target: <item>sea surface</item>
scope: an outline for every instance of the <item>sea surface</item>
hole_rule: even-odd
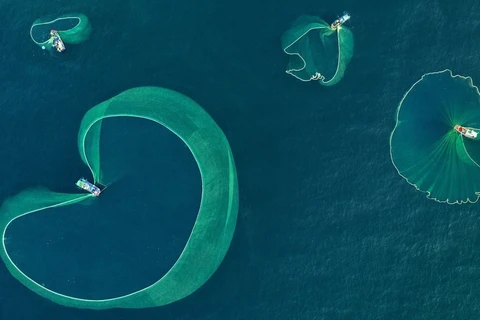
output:
[[[395,111],[405,92],[425,73],[450,68],[454,73],[472,77],[475,85],[480,85],[480,2],[472,0],[340,1],[299,0],[293,1],[148,0],[108,1],[34,1],[0,0],[1,31],[0,76],[0,201],[39,184],[57,192],[75,192],[74,181],[90,173],[79,157],[76,141],[80,121],[88,109],[129,88],[148,85],[173,89],[197,101],[221,127],[230,142],[238,173],[241,206],[232,245],[219,269],[205,285],[185,299],[167,306],[140,310],[81,310],[59,306],[27,290],[0,264],[0,320],[47,319],[77,320],[164,319],[186,320],[195,319],[320,319],[477,319],[480,315],[480,204],[450,206],[431,201],[401,178],[390,161],[389,136],[395,125]],[[155,250],[172,259],[179,251],[157,241],[167,237],[129,236],[129,212],[143,212],[136,192],[128,202],[129,189],[123,186],[122,208],[105,208],[99,220],[87,213],[84,220],[73,211],[61,218],[55,212],[11,230],[7,240],[24,264],[32,266],[29,253],[39,267],[52,266],[64,273],[94,268],[105,271],[108,255],[88,250],[103,238],[118,237],[119,242],[112,252],[122,253],[122,248],[152,248],[125,258],[121,268],[132,270],[127,281],[124,272],[116,270],[120,284],[114,290],[126,290],[149,283],[158,260]],[[287,58],[280,46],[280,37],[300,15],[311,14],[332,22],[345,9],[353,15],[348,25],[355,37],[354,55],[342,81],[329,89],[314,83],[302,83],[285,73]],[[29,35],[30,26],[38,17],[80,12],[91,18],[92,37],[83,44],[69,46],[63,55],[52,55],[35,45]],[[164,208],[179,208],[180,216],[187,222],[199,199],[199,177],[188,154],[181,153],[184,162],[166,161],[157,165],[173,181],[177,172],[179,182],[170,188],[164,181],[157,200],[165,199]],[[53,250],[46,254],[44,266],[34,242],[56,236],[61,231],[87,257],[76,262],[66,258],[69,252]],[[186,150],[178,140],[152,145],[157,153]],[[141,228],[159,225],[165,223],[146,214]],[[183,208],[178,205],[179,193],[189,194]],[[88,221],[103,221],[92,232]],[[118,135],[128,135],[128,127]],[[138,268],[140,261],[147,272]]]

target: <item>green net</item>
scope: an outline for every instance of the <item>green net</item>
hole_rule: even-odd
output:
[[[183,140],[193,155],[199,167],[202,183],[202,191],[201,202],[197,218],[187,242],[179,258],[167,273],[155,283],[138,291],[122,296],[103,300],[82,299],[55,292],[34,281],[26,275],[14,264],[7,251],[4,240],[7,227],[12,221],[25,214],[41,212],[56,207],[81,204],[93,197],[89,194],[60,194],[40,189],[29,190],[7,200],[0,209],[0,225],[2,232],[2,245],[1,256],[11,273],[21,282],[36,293],[57,303],[72,307],[97,309],[114,308],[140,308],[164,305],[181,299],[190,294],[204,284],[218,267],[227,251],[234,232],[238,207],[238,187],[235,166],[228,142],[220,129],[206,112],[192,100],[174,91],[153,87],[142,87],[128,90],[94,107],[87,112],[81,124],[78,137],[78,144],[81,158],[91,170],[95,181],[108,185],[121,178],[127,166],[131,166],[130,160],[118,158],[118,152],[107,150],[101,142],[104,132],[105,123],[111,119],[132,117],[162,125]]]
[[[52,49],[52,39],[50,33],[51,30],[56,30],[64,42],[68,44],[78,44],[88,39],[91,32],[91,28],[88,17],[80,13],[68,14],[57,17],[44,17],[36,20],[33,24],[30,30],[30,36],[35,43],[44,49]]]
[[[354,42],[352,33],[347,27],[342,26],[333,31],[330,25],[320,18],[313,16],[302,16],[293,23],[291,28],[282,35],[281,41],[284,52],[289,55],[289,60],[286,72],[289,74],[302,81],[308,81],[317,80],[321,85],[330,86],[336,84],[342,79],[348,64],[352,58]]]
[[[407,91],[398,108],[396,125],[390,137],[390,147],[391,159],[399,174],[419,190],[427,193],[430,199],[451,204],[456,203],[476,202],[479,196],[480,188],[480,141],[476,138],[466,137],[453,128],[458,125],[480,132],[476,128],[480,128],[480,98],[478,88],[473,85],[471,77],[453,76],[450,70],[426,74]]]

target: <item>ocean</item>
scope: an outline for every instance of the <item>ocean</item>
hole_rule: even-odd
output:
[[[24,287],[0,264],[0,320],[47,319],[289,319],[476,319],[480,314],[480,204],[449,206],[428,199],[399,176],[389,158],[389,136],[395,125],[395,111],[405,92],[425,73],[450,68],[454,73],[472,77],[475,85],[480,85],[479,57],[480,3],[473,0],[445,1],[293,1],[164,1],[140,0],[92,2],[0,0],[2,49],[0,79],[0,147],[2,158],[0,168],[0,201],[38,184],[59,192],[76,192],[73,183],[89,171],[79,158],[76,141],[80,122],[87,109],[129,88],[148,85],[173,89],[193,99],[213,117],[230,142],[238,173],[240,201],[238,221],[231,247],[219,269],[204,286],[183,300],[161,307],[139,310],[119,309],[96,311],[62,307],[40,297]],[[88,263],[96,257],[99,266],[108,265],[108,255],[91,251],[103,230],[120,241],[114,251],[121,255],[123,248],[152,248],[123,258],[126,264],[108,276],[110,283],[121,282],[114,290],[128,290],[152,281],[152,269],[162,264],[154,254],[163,238],[126,236],[132,219],[114,215],[117,209],[105,208],[102,218],[73,212],[60,218],[38,217],[14,230],[8,240],[26,264],[31,253],[37,264],[48,257],[58,271],[69,273],[73,264],[94,270]],[[287,58],[280,46],[280,36],[298,16],[310,13],[331,22],[346,9],[353,16],[348,25],[355,37],[354,56],[342,80],[332,88],[301,82],[285,73]],[[63,55],[51,55],[33,43],[29,35],[30,25],[41,16],[80,12],[88,16],[93,27],[90,39],[83,44],[69,46]],[[198,206],[198,175],[187,153],[180,164],[173,161],[158,166],[167,173],[177,172],[182,176],[175,188],[162,187],[159,196],[174,202],[180,192],[192,194],[185,206]],[[65,258],[69,253],[56,248],[43,258],[34,243],[62,231],[85,257],[76,262]],[[141,210],[137,199],[118,204],[134,213]],[[153,226],[163,224],[149,215],[141,229]],[[171,151],[171,145],[156,144],[154,152]],[[178,165],[174,172],[163,166]],[[134,266],[141,260],[144,271]],[[129,280],[121,280],[130,269]]]

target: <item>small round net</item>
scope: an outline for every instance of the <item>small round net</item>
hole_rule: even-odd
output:
[[[203,285],[216,270],[228,250],[234,231],[238,208],[238,190],[235,166],[228,142],[222,131],[205,111],[192,100],[174,91],[153,87],[141,87],[128,90],[90,109],[83,118],[78,135],[78,146],[81,158],[91,171],[94,181],[107,187],[97,199],[90,194],[81,193],[75,194],[57,193],[44,189],[29,189],[5,201],[0,209],[0,229],[2,233],[2,245],[0,255],[13,276],[36,293],[57,303],[72,307],[97,309],[116,308],[140,308],[164,305],[182,299]],[[10,255],[5,240],[5,235],[16,222],[29,216],[43,216],[55,214],[71,215],[78,214],[79,220],[83,215],[96,214],[105,215],[114,208],[133,202],[137,198],[154,200],[155,206],[151,213],[154,230],[158,228],[159,238],[167,228],[160,229],[163,224],[180,217],[165,216],[160,199],[168,186],[162,185],[161,180],[169,180],[164,176],[158,176],[156,167],[162,166],[162,160],[155,151],[163,146],[148,137],[131,144],[137,137],[136,133],[127,129],[139,123],[134,131],[143,131],[147,136],[154,135],[152,131],[168,129],[184,142],[183,149],[187,146],[198,166],[201,182],[201,200],[192,225],[188,226],[187,240],[170,266],[159,278],[138,290],[107,298],[78,297],[54,290],[49,284],[34,279],[18,266]],[[130,213],[133,228],[136,224],[135,218],[140,219],[139,210],[137,206]],[[129,195],[122,200],[117,195],[120,189],[126,187]],[[129,281],[136,276],[128,272],[116,281]],[[115,220],[103,226],[107,230],[115,227]],[[88,284],[71,282],[70,286],[84,286]],[[123,241],[129,242],[129,233],[127,229]],[[164,259],[162,251],[158,251],[158,259]],[[165,243],[163,250],[169,250],[170,243]],[[166,148],[159,153],[172,152],[172,149]],[[99,246],[111,241],[106,237]],[[76,232],[76,225],[71,225],[71,231]],[[78,255],[88,254],[79,251]],[[104,209],[95,211],[99,206]],[[125,256],[130,253],[124,250]],[[59,269],[58,275],[64,271]]]
[[[390,142],[391,159],[399,174],[419,190],[427,193],[430,199],[451,204],[458,203],[476,202],[479,196],[480,188],[480,137],[466,137],[453,128],[458,125],[480,133],[480,122],[480,98],[478,88],[473,85],[471,77],[453,76],[449,69],[444,71],[426,74],[407,91],[398,108],[396,125],[391,135]]]
[[[33,24],[30,30],[30,36],[35,43],[44,49],[51,49],[51,39],[50,30],[56,30],[66,44],[78,44],[83,42],[89,38],[91,31],[89,20],[86,16],[80,13],[68,14],[57,17],[44,17],[36,20]]]
[[[354,42],[352,33],[347,27],[342,26],[334,30],[323,20],[314,16],[302,16],[295,21],[290,29],[283,34],[281,39],[283,51],[290,56],[286,72],[289,74],[302,81],[309,81],[316,80],[321,84],[327,86],[331,86],[339,82],[343,77],[348,64],[352,58]]]

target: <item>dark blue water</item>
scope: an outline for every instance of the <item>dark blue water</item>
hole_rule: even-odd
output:
[[[143,310],[121,310],[93,311],[62,308],[35,295],[12,278],[3,266],[0,270],[0,315],[5,319],[429,319],[475,319],[479,315],[480,243],[479,205],[451,206],[433,203],[399,177],[389,159],[388,137],[394,126],[395,110],[406,90],[425,73],[449,68],[480,83],[478,34],[480,26],[480,5],[473,0],[380,2],[258,1],[164,1],[84,2],[73,5],[68,1],[31,1],[29,5],[11,0],[0,2],[2,40],[15,34],[16,44],[6,43],[2,52],[0,146],[3,157],[0,172],[3,182],[0,193],[2,199],[38,183],[61,192],[86,171],[76,152],[75,136],[82,116],[92,106],[128,88],[143,85],[165,86],[192,97],[212,115],[229,139],[237,165],[240,187],[240,208],[237,228],[231,248],[217,272],[202,288],[184,300],[165,307]],[[346,9],[353,15],[350,25],[356,41],[354,56],[343,80],[332,88],[323,88],[314,83],[302,83],[283,73],[287,60],[279,45],[280,36],[300,14],[318,15],[329,21]],[[92,39],[81,45],[69,47],[63,56],[52,57],[33,44],[27,34],[31,23],[41,15],[82,11],[92,20]]]

